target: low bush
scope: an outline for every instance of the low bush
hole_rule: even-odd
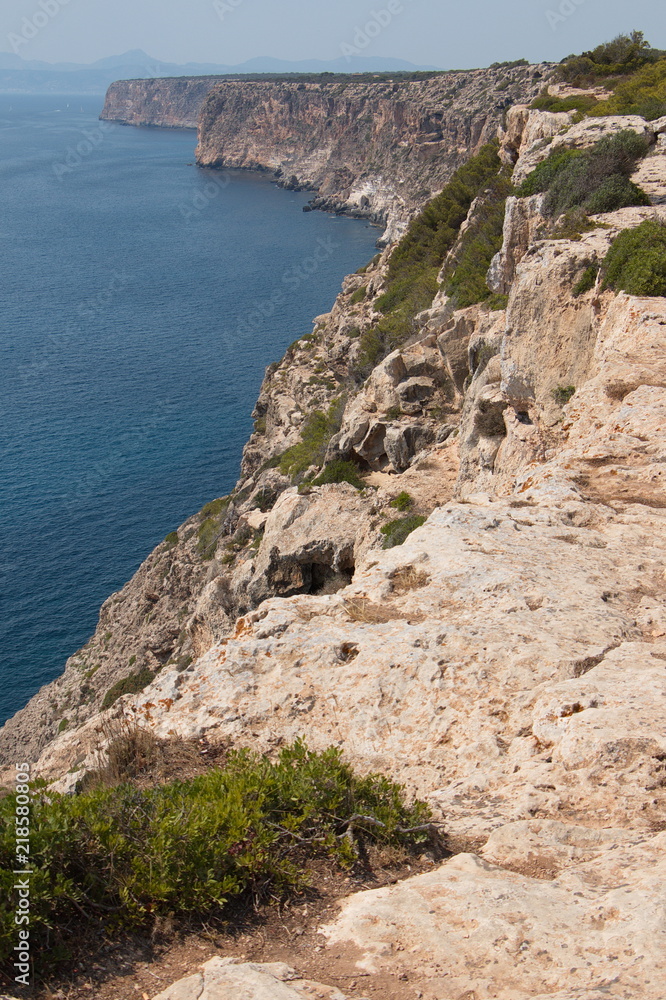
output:
[[[360,491],[365,485],[359,474],[357,466],[352,461],[336,460],[330,463],[327,463],[321,473],[312,481],[311,485],[316,486],[346,482],[350,484]]]
[[[509,178],[500,174],[492,182],[484,194],[483,202],[476,209],[475,216],[466,230],[453,260],[448,264],[442,280],[446,294],[452,298],[457,308],[463,308],[492,299],[493,295],[485,280],[493,258],[502,247],[506,200],[513,190]]]
[[[643,67],[657,62],[665,53],[653,48],[640,31],[634,31],[630,34],[620,34],[610,42],[602,43],[593,50],[585,52],[578,56],[572,55],[563,60],[559,67],[558,74],[560,79],[578,86],[583,86],[601,82],[610,77],[625,77],[638,71]]]
[[[413,531],[424,524],[427,519],[423,516],[411,515],[404,518],[394,520],[388,523],[381,528],[381,532],[385,537],[383,548],[387,549],[401,545]]]
[[[413,507],[414,501],[412,496],[407,491],[403,491],[389,503],[390,506],[402,512],[408,511]]]
[[[558,387],[552,391],[552,397],[558,405],[563,406],[567,404],[573,397],[576,391],[575,386],[565,386],[561,387]]]
[[[646,221],[634,228],[626,230],[619,234],[613,242],[603,262],[602,269],[604,278],[603,287],[637,296],[666,296],[666,224],[655,219]]]
[[[166,537],[165,541],[168,547],[169,548],[173,548],[178,544],[179,540],[178,531],[174,531],[169,533]]]
[[[300,442],[286,450],[280,458],[279,468],[283,475],[290,476],[293,480],[300,476],[311,466],[322,466],[329,442],[340,428],[345,404],[344,396],[332,401],[326,412],[316,411],[308,416],[304,422]]]
[[[598,105],[597,99],[590,95],[583,95],[570,97],[562,99],[549,94],[547,90],[533,101],[530,107],[535,110],[548,111],[557,113],[564,112],[577,111],[586,114],[597,114],[596,109]]]
[[[574,297],[578,297],[593,289],[595,287],[599,271],[597,266],[591,265],[586,269],[581,277],[574,286],[572,293]]]
[[[278,900],[308,884],[308,868],[317,857],[329,857],[346,867],[357,859],[357,844],[384,844],[407,850],[435,837],[428,808],[422,801],[407,806],[401,786],[380,775],[357,776],[335,747],[316,754],[299,742],[281,750],[276,761],[248,750],[231,752],[222,767],[190,779],[144,788],[128,783],[66,796],[35,787],[31,809],[31,942],[34,955],[45,964],[70,958],[83,928],[115,929],[149,929],[160,916],[208,920],[222,914],[230,903],[244,896],[259,901]],[[0,801],[0,957],[9,963],[16,941],[14,884],[16,795],[9,795]]]
[[[351,295],[350,302],[353,306],[354,305],[358,304],[365,300],[367,296],[367,286],[362,286]]]
[[[635,73],[632,77],[617,84],[614,96],[599,105],[594,114],[638,115],[648,120],[653,120],[666,115],[666,59],[661,59],[659,62],[646,66]]]
[[[517,193],[522,197],[546,191],[545,212],[553,218],[563,214],[578,209],[591,214],[614,211],[625,206],[651,204],[647,195],[630,180],[638,159],[646,154],[648,146],[645,138],[630,130],[624,130],[614,135],[605,137],[588,150],[555,150],[526,178]]]
[[[107,692],[102,703],[102,709],[108,709],[121,697],[128,694],[135,694],[139,693],[153,681],[155,675],[148,668],[143,668],[142,670],[126,677],[114,684]]]

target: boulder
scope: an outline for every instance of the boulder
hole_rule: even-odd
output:
[[[636,844],[612,843],[593,860],[570,868],[551,881],[514,873],[492,865],[471,854],[461,854],[438,869],[395,886],[356,894],[346,900],[337,919],[322,929],[330,949],[354,948],[357,968],[375,974],[387,973],[408,979],[413,989],[427,990],[427,997],[473,997],[519,1000],[571,997],[639,997],[643,1000],[662,1000],[666,975],[666,925],[663,919],[666,877],[665,832]]]
[[[328,1000],[348,1000],[339,990],[301,978],[296,971],[283,963],[258,964],[254,963],[238,963],[232,958],[213,958],[203,965],[201,972],[181,980],[156,996],[153,1000],[312,1000],[313,996]]]

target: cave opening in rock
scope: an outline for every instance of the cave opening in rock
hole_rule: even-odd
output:
[[[310,574],[310,586],[309,593],[314,595],[319,594],[330,594],[335,593],[349,585],[352,580],[355,568],[353,564],[340,567],[335,567],[325,564],[312,564]]]

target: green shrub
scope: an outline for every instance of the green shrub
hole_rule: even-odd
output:
[[[630,34],[621,34],[614,39],[578,56],[572,55],[563,60],[559,68],[558,73],[560,79],[579,86],[598,82],[600,78],[621,77],[634,73],[643,67],[656,62],[665,54],[659,50],[653,49],[641,31],[635,31]]]
[[[403,491],[389,503],[390,506],[402,512],[410,510],[414,503],[413,497],[407,491]]]
[[[352,461],[336,460],[327,464],[319,475],[312,481],[311,485],[316,486],[346,482],[350,484],[360,491],[365,485],[359,474],[357,466]]]
[[[606,256],[602,266],[604,281],[603,287],[625,292],[637,296],[666,296],[666,224],[654,219],[646,221],[634,228],[626,230],[619,234],[613,242]]]
[[[614,96],[599,105],[595,113],[603,115],[609,114],[618,115],[634,114],[652,120],[666,115],[666,59],[662,59],[658,62],[644,67],[634,74],[630,79],[622,81],[616,85]]]
[[[201,510],[200,515],[203,519],[217,517],[229,507],[230,498],[227,496],[212,501],[205,505]]]
[[[112,934],[113,928],[149,930],[159,916],[207,920],[224,913],[225,906],[241,897],[257,900],[279,899],[308,884],[308,869],[316,858],[329,857],[346,867],[357,859],[357,843],[392,845],[405,851],[434,838],[428,806],[419,801],[407,807],[401,786],[380,775],[357,776],[336,747],[315,754],[299,742],[281,750],[276,762],[246,749],[230,753],[223,769],[210,770],[197,778],[141,789],[131,782],[114,787],[99,787],[69,797],[35,788],[31,812],[31,941],[34,955],[46,964],[71,956],[82,926],[89,925]],[[9,795],[0,801],[0,957],[9,961],[16,942],[14,884],[16,795]]]
[[[179,541],[178,531],[174,531],[169,533],[166,537],[165,541],[168,547],[171,548],[175,547]]]
[[[114,684],[107,692],[102,703],[102,709],[108,709],[121,697],[128,694],[135,694],[139,693],[153,681],[155,675],[148,668],[144,668],[140,671],[130,675]]]
[[[322,466],[329,442],[340,428],[345,404],[344,396],[332,401],[327,412],[316,411],[308,416],[304,422],[300,442],[286,450],[281,457],[279,466],[281,473],[294,479],[303,473],[311,466]]]
[[[454,260],[449,263],[442,279],[446,294],[452,298],[457,308],[464,308],[491,299],[493,294],[485,281],[493,258],[502,247],[506,200],[512,190],[509,179],[500,175],[493,180],[485,195],[483,203],[477,207],[475,217],[465,232]]]
[[[584,113],[597,114],[596,108],[599,102],[592,95],[585,95],[570,97],[564,99],[556,97],[544,92],[538,98],[534,100],[530,107],[535,110],[548,111],[556,113],[578,111]]]
[[[386,536],[382,548],[387,549],[397,546],[402,545],[411,532],[424,524],[427,519],[423,516],[412,515],[392,521],[388,523],[381,528],[381,533]]]
[[[263,513],[267,513],[274,507],[278,497],[277,491],[268,486],[264,486],[258,491],[253,499],[253,507],[259,510]]]
[[[367,286],[362,286],[354,292],[351,297],[350,301],[352,305],[358,304],[366,299],[367,295]]]
[[[648,196],[630,180],[638,159],[648,151],[646,140],[630,129],[604,137],[589,150],[581,151],[577,150],[553,151],[526,179],[518,191],[519,197],[546,191],[545,211],[551,218],[576,209],[592,214],[613,211],[623,207],[650,204]]]
[[[479,194],[496,182],[501,167],[497,141],[486,145],[473,157],[456,171],[444,188],[411,223],[406,233],[394,250],[390,259],[383,294],[377,299],[376,306],[385,316],[361,337],[358,358],[355,368],[358,376],[365,377],[380,360],[407,340],[417,330],[415,316],[431,304],[438,290],[438,275],[445,257],[456,241],[460,227],[467,217],[472,203]]]
[[[552,391],[553,398],[558,405],[563,406],[567,404],[575,394],[576,390],[575,386],[568,386],[564,387],[559,387]]]
[[[595,287],[599,270],[598,266],[590,265],[585,271],[580,279],[574,286],[572,293],[574,297],[579,297]]]
[[[70,721],[66,718],[61,719],[57,729],[58,733],[63,733],[68,727]]]
[[[197,551],[205,561],[212,559],[224,530],[224,526],[231,497],[224,497],[206,504],[201,512],[201,516],[205,518],[200,525],[198,529]]]

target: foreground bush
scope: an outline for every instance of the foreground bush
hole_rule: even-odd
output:
[[[597,214],[635,205],[649,205],[650,201],[646,194],[630,180],[639,159],[646,154],[648,147],[644,139],[629,129],[612,136],[606,136],[588,150],[555,150],[529,175],[518,190],[519,196],[523,197],[546,191],[545,213],[554,218],[578,208],[589,214]]]
[[[359,474],[358,468],[353,462],[345,460],[334,460],[326,465],[320,474],[312,481],[311,485],[318,486],[329,484],[337,484],[345,482],[350,484],[359,490],[363,489],[365,485]]]
[[[231,753],[223,770],[212,770],[199,777],[142,790],[129,783],[68,797],[37,790],[31,809],[31,938],[35,954],[54,956],[76,938],[81,920],[140,930],[161,915],[206,917],[220,913],[229,902],[247,894],[260,899],[278,898],[306,884],[308,862],[316,856],[330,856],[346,865],[355,859],[357,841],[408,846],[429,840],[429,808],[421,802],[406,806],[401,786],[379,775],[357,776],[335,748],[313,754],[300,742],[282,750],[276,762],[248,750]],[[14,825],[15,795],[0,801],[0,956],[7,961],[15,943],[13,891],[15,860]]]
[[[666,296],[666,225],[658,220],[647,220],[637,227],[623,231],[614,241],[603,263],[604,287],[638,296]]]

